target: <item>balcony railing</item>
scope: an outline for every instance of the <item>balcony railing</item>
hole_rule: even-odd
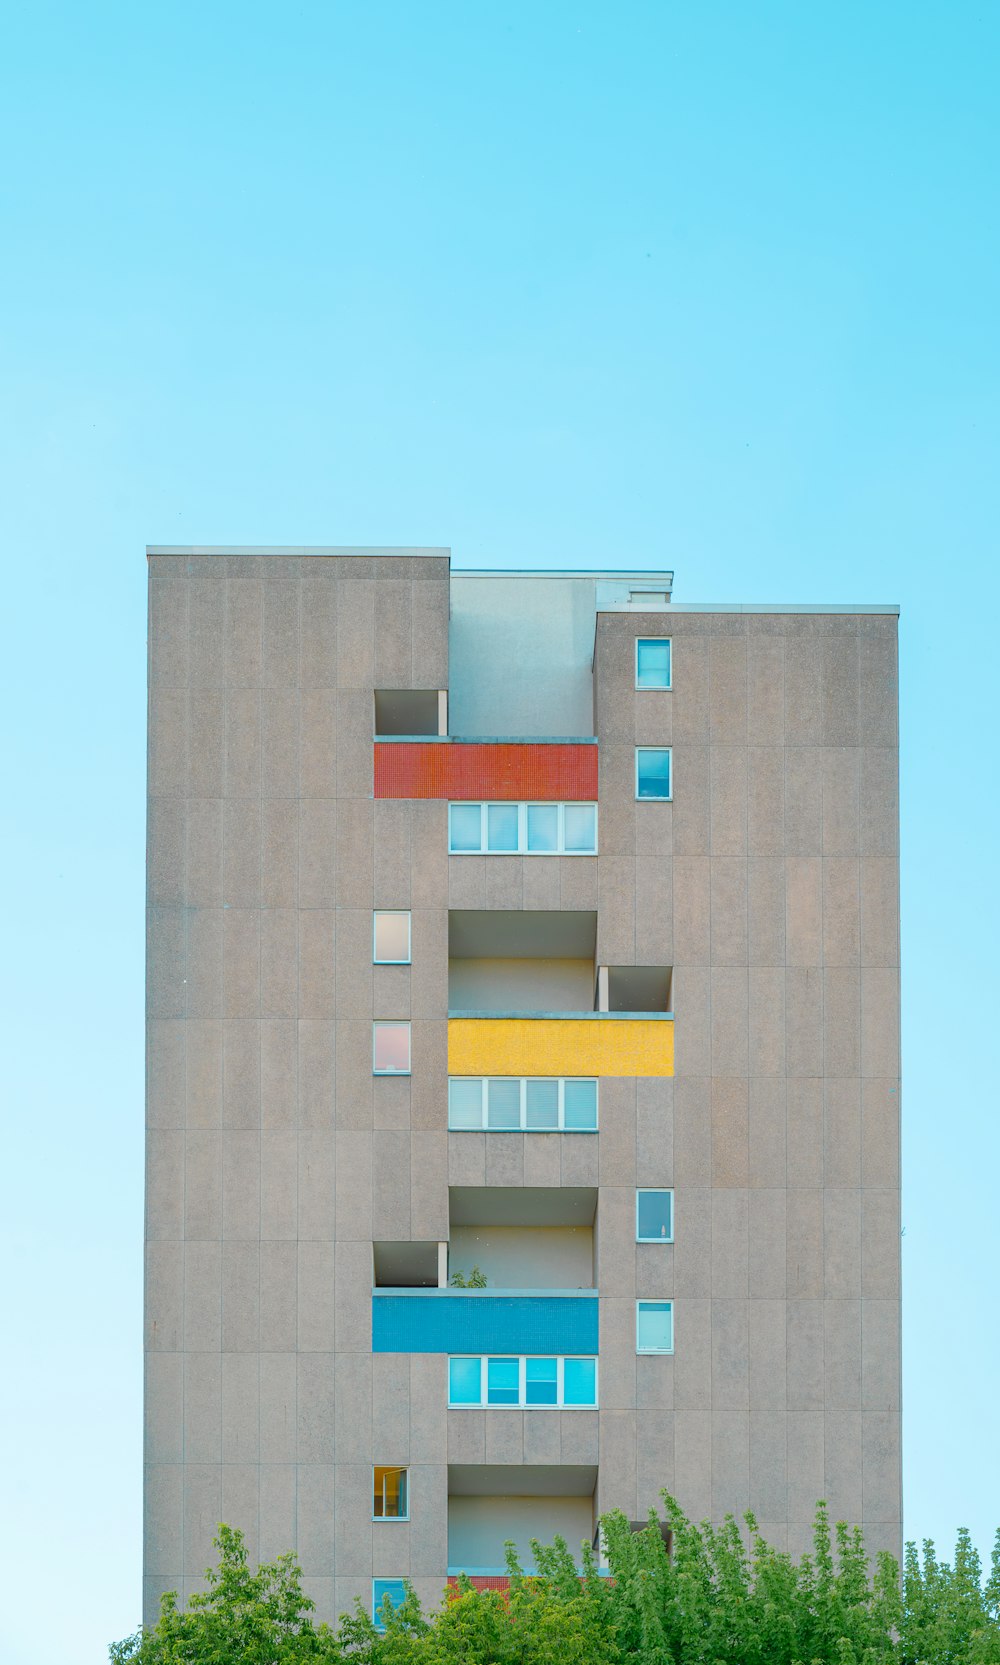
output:
[[[596,1290],[463,1290],[422,1288],[384,1289],[372,1291],[372,1351],[398,1353],[496,1354],[526,1355],[534,1353],[597,1354],[599,1333],[599,1304]]]
[[[463,1012],[448,1015],[448,1072],[450,1077],[666,1077],[674,1074],[673,1013],[662,1012]]]

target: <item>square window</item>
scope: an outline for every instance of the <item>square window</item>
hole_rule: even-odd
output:
[[[488,1083],[488,1101],[487,1124],[490,1129],[515,1130],[520,1129],[520,1081],[515,1078],[491,1079]]]
[[[454,803],[449,806],[449,849],[453,852],[479,852],[482,847],[482,805]]]
[[[636,1236],[638,1242],[657,1242],[668,1243],[673,1241],[672,1218],[673,1193],[669,1190],[638,1190],[637,1195],[637,1213]]]
[[[374,1022],[373,1027],[373,1073],[377,1075],[384,1074],[410,1074],[410,1022]]]
[[[636,689],[669,689],[671,685],[671,642],[669,638],[639,638],[636,642]]]
[[[410,911],[375,911],[374,916],[374,934],[373,961],[377,964],[409,964],[411,960]]]
[[[516,852],[518,847],[519,806],[516,802],[487,805],[487,849],[491,852]]]
[[[569,1131],[590,1131],[597,1129],[597,1080],[575,1079],[567,1079],[564,1085],[564,1130]]]
[[[482,1360],[478,1357],[451,1357],[449,1361],[449,1404],[458,1406],[467,1405],[480,1405],[482,1401]]]
[[[407,1468],[375,1466],[373,1472],[373,1520],[408,1520]]]
[[[387,1598],[391,1609],[399,1609],[406,1597],[405,1583],[403,1579],[378,1578],[373,1580],[372,1609],[373,1621],[378,1629],[385,1629],[385,1616],[383,1610],[383,1605]]]
[[[449,1083],[449,1128],[463,1130],[474,1129],[481,1130],[483,1126],[483,1082],[479,1079],[451,1079]]]
[[[516,1356],[512,1358],[491,1358],[487,1360],[487,1403],[491,1405],[517,1405],[519,1401],[519,1383],[520,1361]]]
[[[568,1406],[592,1406],[596,1404],[596,1360],[592,1358],[565,1358],[563,1368],[564,1380],[563,1403]]]
[[[526,1127],[531,1130],[558,1130],[558,1080],[553,1078],[546,1079],[528,1080],[526,1084]]]
[[[557,804],[528,804],[527,809],[527,848],[529,852],[542,853],[555,853],[558,849],[558,823],[559,813]]]
[[[671,796],[671,750],[667,748],[636,748],[636,799],[641,800],[669,800]]]
[[[594,853],[596,849],[596,806],[592,804],[573,804],[564,805],[564,850],[573,853]]]
[[[647,1302],[639,1301],[637,1305],[637,1353],[663,1353],[668,1354],[673,1352],[673,1319],[671,1302]]]
[[[539,1358],[527,1357],[526,1362],[526,1397],[525,1401],[527,1405],[557,1405],[557,1358]]]

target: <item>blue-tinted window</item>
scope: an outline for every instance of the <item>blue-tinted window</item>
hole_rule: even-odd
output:
[[[669,689],[671,685],[671,643],[669,638],[657,638],[647,639],[639,638],[636,644],[636,689]]]
[[[564,1380],[563,1403],[568,1406],[584,1406],[596,1404],[596,1361],[592,1358],[565,1358],[564,1363]]]
[[[557,1360],[553,1358],[539,1358],[527,1357],[526,1362],[526,1405],[555,1405],[557,1401]]]
[[[519,808],[516,802],[487,805],[487,849],[491,852],[516,852],[518,847],[518,834]]]
[[[594,1130],[597,1126],[597,1080],[578,1079],[564,1081],[564,1130]]]
[[[519,1401],[519,1358],[490,1358],[487,1362],[487,1403],[493,1405],[516,1405]]]
[[[481,1360],[477,1357],[454,1357],[449,1360],[449,1403],[455,1405],[479,1405],[482,1400],[481,1371]]]
[[[373,1590],[372,1601],[373,1619],[379,1629],[384,1628],[383,1603],[387,1597],[392,1609],[398,1609],[405,1599],[406,1593],[404,1579],[378,1578],[373,1580]]]
[[[641,747],[636,749],[636,797],[640,800],[669,800],[671,796],[671,752],[669,748],[655,748]]]
[[[596,806],[589,804],[565,804],[564,809],[564,848],[567,852],[580,853],[590,853],[596,850]]]
[[[673,1353],[673,1327],[672,1302],[641,1302],[637,1304],[637,1352],[642,1353]]]
[[[482,1079],[454,1079],[449,1081],[449,1127],[456,1129],[481,1129],[483,1125],[482,1108]]]
[[[526,1081],[526,1127],[531,1130],[558,1129],[558,1107],[559,1085],[558,1080],[553,1078]]]
[[[520,1125],[520,1080],[516,1078],[490,1079],[487,1085],[488,1095],[487,1121],[490,1129],[518,1129]]]
[[[482,846],[481,805],[453,803],[450,808],[449,848],[453,851],[460,852],[479,851]]]
[[[668,1190],[638,1190],[637,1195],[637,1240],[643,1242],[671,1242],[673,1235],[672,1215],[673,1193]]]
[[[527,809],[527,848],[529,852],[543,853],[558,851],[558,806],[554,804],[528,804]]]

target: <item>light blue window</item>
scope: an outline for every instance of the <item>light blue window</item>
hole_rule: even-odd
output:
[[[640,800],[669,800],[672,794],[671,775],[671,750],[667,748],[655,748],[641,747],[636,749],[636,798]]]
[[[637,1305],[637,1353],[672,1353],[674,1349],[672,1302],[647,1302],[639,1301]]]
[[[673,1194],[671,1190],[637,1190],[636,1236],[638,1242],[673,1242],[673,1224],[672,1220]]]
[[[589,1131],[597,1128],[597,1080],[571,1079],[564,1083],[564,1130],[569,1131]]]
[[[406,1595],[404,1579],[377,1578],[373,1580],[372,1609],[373,1619],[377,1628],[384,1629],[383,1604],[387,1597],[391,1607],[396,1610],[402,1605]]]
[[[557,1405],[557,1358],[528,1358],[526,1360],[526,1388],[525,1401],[527,1405]]]
[[[526,1128],[530,1130],[558,1130],[558,1107],[559,1085],[558,1080],[553,1078],[526,1081]]]
[[[454,852],[479,852],[482,847],[482,805],[454,803],[449,808],[449,849]]]
[[[527,809],[527,848],[529,852],[542,853],[550,853],[558,851],[558,804],[528,804]]]
[[[648,639],[638,638],[636,644],[636,689],[669,689],[671,685],[671,641],[667,638],[656,638]]]
[[[516,852],[518,848],[518,835],[519,807],[515,802],[487,805],[487,849],[491,852]]]
[[[564,848],[567,852],[580,853],[593,853],[596,849],[596,806],[591,804],[565,804],[564,809]]]
[[[596,1404],[596,1360],[592,1358],[565,1358],[564,1365],[563,1403],[567,1406],[591,1406]]]
[[[519,1401],[519,1384],[520,1360],[516,1357],[511,1358],[491,1358],[487,1360],[487,1403],[491,1405],[517,1405]]]
[[[516,1078],[499,1078],[488,1081],[488,1128],[493,1129],[520,1129],[520,1080]]]
[[[479,1405],[482,1401],[482,1360],[477,1357],[451,1357],[449,1361],[449,1403],[453,1405]]]
[[[480,1079],[454,1079],[449,1081],[449,1127],[455,1129],[481,1129],[483,1125],[482,1105],[483,1101],[483,1085]]]

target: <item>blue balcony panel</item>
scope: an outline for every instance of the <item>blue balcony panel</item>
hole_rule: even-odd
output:
[[[374,1291],[372,1301],[372,1351],[397,1353],[490,1354],[573,1354],[596,1355],[598,1351],[598,1301],[596,1293],[484,1293],[476,1291]]]

